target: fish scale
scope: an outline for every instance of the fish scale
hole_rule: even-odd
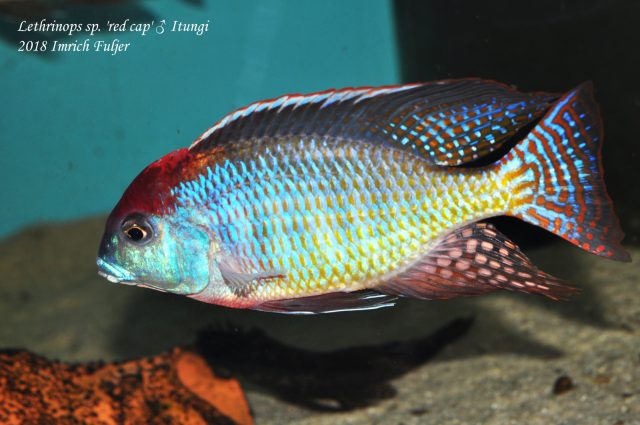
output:
[[[254,273],[265,269],[286,270],[286,278],[268,279],[252,297],[288,297],[304,294],[310,295],[328,290],[356,290],[374,286],[391,272],[412,262],[435,240],[457,223],[462,223],[507,210],[506,199],[498,194],[504,190],[499,181],[492,181],[490,170],[481,170],[452,174],[435,169],[425,161],[404,152],[335,139],[285,139],[244,141],[233,161],[215,165],[207,172],[174,189],[181,196],[182,208],[190,209],[199,200],[200,186],[209,191],[207,207],[216,211],[215,231],[224,249],[243,260],[248,272]],[[291,232],[291,222],[301,222],[305,225]],[[251,182],[245,186],[237,187],[238,181]],[[472,200],[465,193],[476,193]]]
[[[501,288],[562,299],[576,290],[536,268],[514,243],[481,218],[508,214],[545,228],[585,250],[601,256],[624,261],[630,258],[619,243],[623,237],[603,183],[600,157],[602,126],[590,83],[584,84],[561,96],[547,93],[522,93],[506,85],[489,81],[466,79],[373,88],[369,87],[329,90],[308,95],[289,95],[253,104],[229,114],[200,136],[189,148],[175,151],[148,166],[130,185],[108,219],[97,262],[101,272],[109,281],[140,285],[231,307],[290,313],[314,313],[387,307],[399,296],[423,299],[440,299],[484,294]],[[490,158],[511,139],[515,145],[493,164],[474,169],[473,162]],[[513,140],[526,130],[523,140]]]

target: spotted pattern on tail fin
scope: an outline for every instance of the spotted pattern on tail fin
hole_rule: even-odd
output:
[[[563,299],[576,292],[576,289],[567,285],[560,280],[537,269],[515,244],[509,240],[489,223],[473,223],[456,230],[447,236],[432,250],[406,270],[374,289],[387,294],[423,299],[446,299],[461,296],[478,295],[500,289],[512,290],[543,295],[552,299]]]
[[[516,183],[514,191],[516,202],[513,215],[551,231],[585,250],[595,254],[619,260],[628,260],[629,256],[620,245],[623,235],[604,184],[601,157],[603,130],[598,108],[593,97],[591,83],[585,83],[562,97],[532,131],[502,161],[508,179]]]

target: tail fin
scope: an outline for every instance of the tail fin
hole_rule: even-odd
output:
[[[621,261],[630,261],[630,256],[619,244],[624,235],[621,230],[603,181],[603,171],[601,161],[601,149],[603,133],[599,110],[592,93],[592,84],[587,81],[558,100],[530,133],[503,158],[501,165],[509,181],[513,182],[514,203],[511,214],[524,220],[542,227],[560,236],[585,250],[598,255]]]

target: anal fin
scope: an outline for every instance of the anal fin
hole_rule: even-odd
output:
[[[385,294],[423,299],[446,299],[462,296],[474,296],[501,289],[512,290],[543,295],[552,299],[563,299],[575,293],[576,289],[564,283],[559,279],[537,269],[515,244],[489,223],[472,223],[453,232],[447,236],[432,250],[419,259],[406,270],[395,276],[388,282],[382,284],[374,289]]]
[[[320,295],[280,300],[267,301],[252,308],[263,311],[293,314],[305,314],[328,313],[346,311],[350,311],[369,310],[393,306],[396,297],[379,293],[375,291],[367,290],[362,290],[351,292],[336,292]]]

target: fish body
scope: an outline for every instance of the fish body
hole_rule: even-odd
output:
[[[131,184],[109,218],[98,258],[101,273],[113,281],[139,285],[190,296],[198,300],[232,307],[296,313],[306,313],[375,308],[391,305],[395,296],[435,299],[481,294],[498,289],[514,289],[562,299],[574,289],[535,268],[513,243],[481,219],[510,214],[545,228],[595,254],[622,260],[628,258],[619,243],[622,236],[603,185],[598,155],[602,136],[599,116],[588,84],[561,97],[545,93],[521,93],[501,84],[477,80],[456,80],[392,87],[333,90],[307,95],[291,95],[252,104],[227,116],[187,148],[176,151],[148,166]],[[485,167],[472,165],[497,152],[527,124],[534,127],[504,155]]]

